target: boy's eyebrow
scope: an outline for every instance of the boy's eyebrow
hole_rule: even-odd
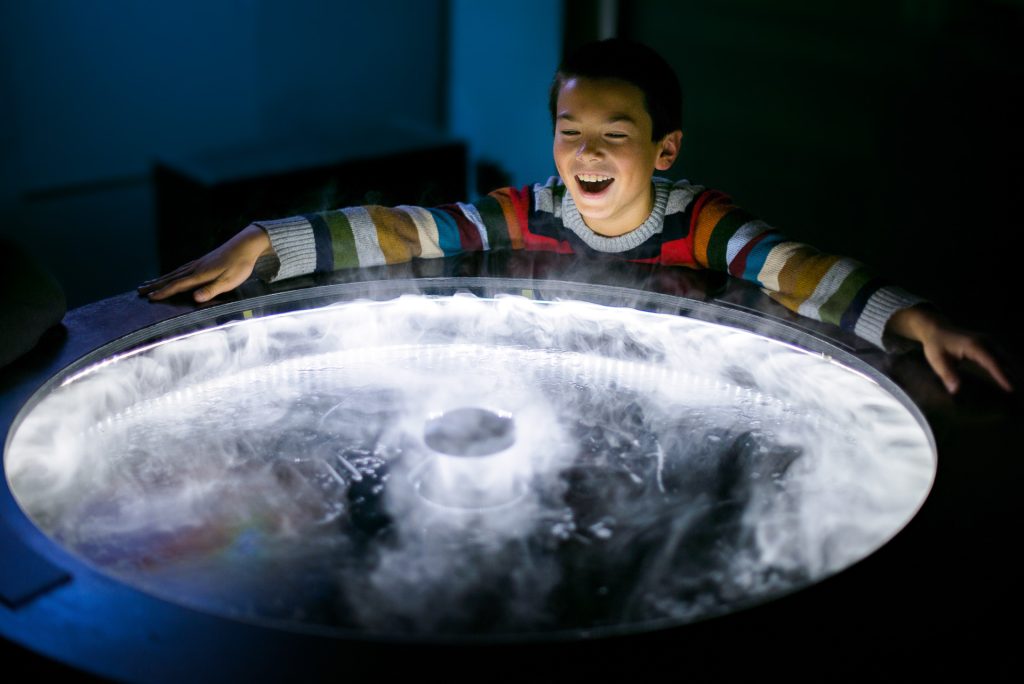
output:
[[[637,122],[629,115],[625,113],[614,113],[606,119],[606,123],[614,123],[623,122],[638,126]],[[557,120],[563,120],[571,122],[578,122],[578,120],[568,112],[562,112],[557,116]]]

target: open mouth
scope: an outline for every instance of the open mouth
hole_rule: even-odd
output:
[[[595,194],[600,193],[610,186],[614,178],[607,176],[595,174],[580,174],[575,176],[576,179],[583,191],[588,194]]]

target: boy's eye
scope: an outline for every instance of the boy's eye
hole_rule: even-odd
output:
[[[578,131],[574,130],[562,130],[561,133],[564,136],[572,136],[577,135],[580,133]]]
[[[626,138],[628,134],[622,133],[608,133],[607,132],[606,137],[615,139],[619,139]]]

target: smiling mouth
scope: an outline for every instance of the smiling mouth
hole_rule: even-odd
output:
[[[580,174],[575,176],[576,179],[583,191],[588,194],[596,194],[600,193],[610,186],[615,179],[611,177],[597,174]]]

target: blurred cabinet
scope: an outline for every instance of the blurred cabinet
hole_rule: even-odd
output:
[[[270,219],[362,204],[431,206],[466,199],[467,180],[467,150],[464,143],[433,131],[375,124],[372,128],[351,129],[338,136],[302,135],[284,140],[262,140],[252,144],[215,149],[185,158],[163,157],[153,168],[160,268],[162,273],[204,253],[255,220]]]

